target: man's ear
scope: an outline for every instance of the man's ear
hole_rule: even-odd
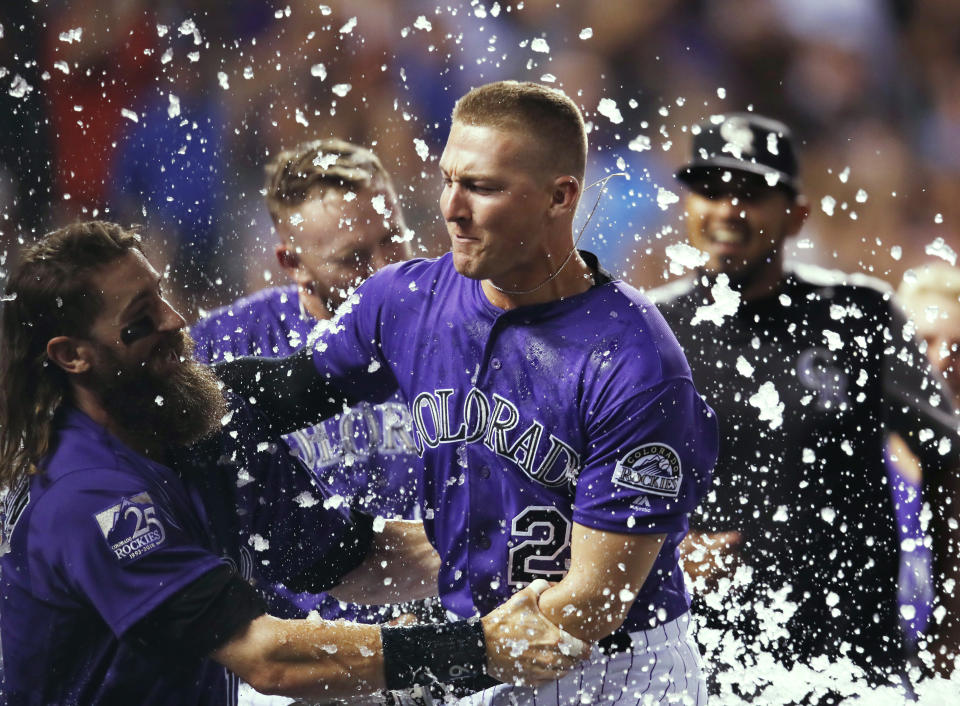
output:
[[[91,367],[91,349],[87,343],[79,339],[67,336],[59,336],[49,340],[46,347],[47,358],[69,374],[81,374],[89,371]]]
[[[275,252],[279,265],[286,270],[296,270],[299,266],[299,257],[291,250],[289,245],[285,243],[278,243],[275,248]]]
[[[548,212],[551,216],[557,217],[571,213],[575,209],[581,190],[579,182],[572,176],[567,175],[556,178],[552,186],[550,206]]]

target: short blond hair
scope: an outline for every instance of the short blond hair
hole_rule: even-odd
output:
[[[542,155],[544,165],[560,173],[574,176],[583,184],[587,154],[587,138],[583,117],[577,105],[563,91],[532,82],[500,81],[479,86],[471,90],[457,101],[453,109],[452,120],[462,124],[520,131],[535,140]]]
[[[311,198],[320,198],[329,189],[340,191],[357,191],[367,188],[382,188],[391,194],[395,194],[390,176],[375,153],[364,147],[336,138],[329,138],[308,142],[278,153],[265,168],[266,176],[266,201],[268,210],[276,227],[281,226],[285,209],[298,207]]]

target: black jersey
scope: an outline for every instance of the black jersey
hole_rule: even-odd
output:
[[[857,664],[895,667],[904,657],[898,613],[897,586],[900,547],[884,455],[886,431],[897,431],[921,460],[926,479],[959,468],[960,446],[953,408],[888,293],[872,286],[849,284],[823,270],[810,270],[817,278],[791,273],[769,297],[743,303],[718,326],[710,321],[693,322],[699,306],[715,303],[707,282],[693,277],[657,290],[653,297],[685,350],[696,385],[719,416],[721,446],[710,494],[690,522],[693,529],[705,532],[735,530],[744,535],[740,554],[754,572],[752,582],[740,593],[727,597],[740,605],[710,614],[713,627],[736,628],[749,641],[760,633],[753,602],[770,603],[771,592],[790,585],[786,598],[798,607],[785,626],[787,633],[776,652],[805,661],[818,654],[833,656],[846,652]],[[723,615],[739,615],[732,622]]]

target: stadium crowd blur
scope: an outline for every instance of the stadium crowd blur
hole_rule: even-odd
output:
[[[269,219],[262,205],[262,166],[279,148],[317,137],[337,136],[374,147],[395,177],[417,251],[436,255],[447,247],[436,203],[439,185],[437,162],[453,100],[472,85],[505,77],[552,82],[576,98],[591,123],[591,178],[626,170],[630,179],[612,179],[581,245],[598,252],[608,268],[642,288],[662,283],[668,269],[663,247],[680,238],[682,211],[669,175],[684,158],[689,126],[712,114],[750,108],[785,120],[802,139],[805,183],[814,217],[787,257],[851,271],[864,271],[897,284],[905,270],[938,255],[949,259],[960,239],[960,5],[954,0],[710,0],[625,3],[531,0],[520,2],[248,0],[41,0],[0,4],[0,253],[15,258],[16,240],[83,216],[147,224],[167,246],[163,256],[192,295],[187,308],[212,308],[276,279]],[[597,194],[596,188],[586,193],[581,222]]]

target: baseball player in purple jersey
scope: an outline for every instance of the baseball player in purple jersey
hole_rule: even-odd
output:
[[[192,326],[191,333],[197,344],[195,357],[204,363],[245,355],[286,356],[303,346],[318,320],[329,320],[349,290],[378,268],[411,256],[405,226],[390,176],[372,151],[339,139],[323,139],[280,152],[267,167],[266,202],[280,239],[275,251],[280,264],[296,284],[262,290],[215,311]],[[309,428],[285,436],[287,443],[324,483],[349,506],[368,515],[418,519],[417,482],[422,466],[413,440],[413,422],[407,407],[398,398],[376,405],[361,404]],[[330,596],[294,595],[279,586],[277,592],[303,610],[316,609],[324,618],[382,622],[390,617],[388,610],[346,604]],[[281,603],[277,610],[290,610]]]
[[[578,107],[562,93],[537,84],[502,82],[478,87],[459,100],[440,165],[444,184],[440,202],[453,250],[437,260],[415,260],[385,268],[364,283],[309,350],[280,361],[246,358],[217,366],[229,386],[254,398],[279,430],[329,412],[345,402],[384,400],[399,390],[410,405],[425,466],[421,491],[425,530],[441,556],[440,593],[446,608],[462,617],[477,615],[537,578],[558,582],[538,600],[545,615],[579,638],[599,643],[587,665],[557,682],[538,688],[495,687],[470,697],[477,703],[578,703],[591,700],[627,703],[706,702],[699,657],[687,634],[689,602],[675,548],[687,531],[687,517],[709,484],[717,449],[717,421],[692,384],[688,366],[671,332],[654,307],[632,287],[610,278],[591,255],[575,251],[571,220],[580,197],[587,139]]]
[[[3,663],[0,702],[6,704],[229,704],[236,697],[229,671],[263,691],[317,699],[415,683],[421,669],[446,678],[490,672],[505,679],[531,675],[536,682],[555,677],[574,664],[580,645],[565,636],[536,609],[537,590],[530,589],[479,621],[391,629],[329,621],[282,620],[269,616],[248,577],[285,578],[319,591],[341,580],[385,587],[377,547],[404,547],[404,564],[389,570],[392,582],[417,590],[419,569],[438,567],[424,535],[400,522],[387,522],[381,532],[349,522],[347,514],[328,507],[306,471],[294,472],[289,454],[278,453],[250,407],[236,399],[230,408],[210,370],[192,361],[183,319],[165,300],[159,274],[142,255],[138,238],[113,224],[90,221],[58,230],[24,252],[5,291],[0,354],[0,485],[9,492],[3,507],[0,544],[0,649]],[[517,662],[506,647],[520,636],[538,645]],[[351,571],[373,546],[372,561]],[[312,535],[320,525],[327,536],[321,545]]]

